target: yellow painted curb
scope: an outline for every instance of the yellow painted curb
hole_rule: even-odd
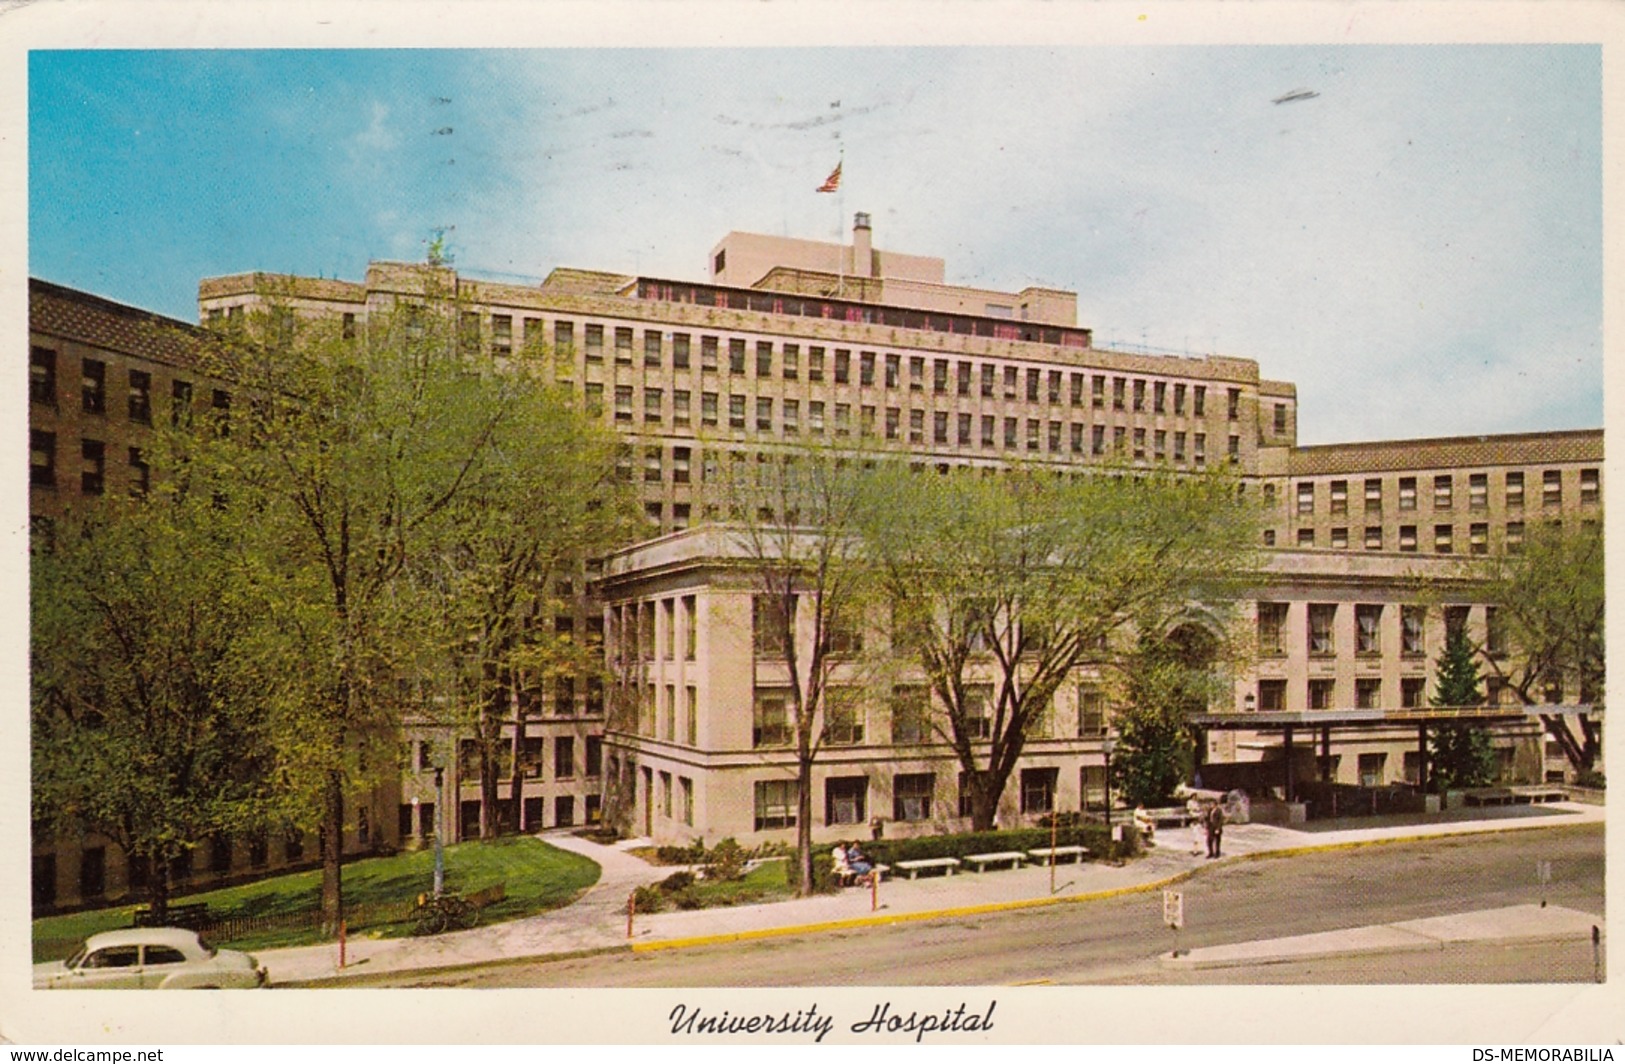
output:
[[[910,913],[875,915],[799,925],[749,930],[631,944],[632,952],[641,953],[824,932],[969,916],[1066,904],[1098,901],[1125,895],[1155,891],[1189,879],[1201,871],[1231,863],[1341,851],[1398,843],[1421,842],[1491,833],[1504,830],[1527,830],[1590,827],[1589,823],[1571,824],[1542,824],[1516,828],[1487,828],[1357,840],[1239,854],[1152,881],[1069,896],[1024,899]]]

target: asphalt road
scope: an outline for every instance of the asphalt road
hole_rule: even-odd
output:
[[[501,965],[437,976],[405,976],[394,985],[478,987],[758,987],[1277,982],[1437,982],[1590,981],[1591,951],[1548,947],[1465,947],[1397,968],[1392,958],[1336,958],[1319,962],[1199,972],[1167,971],[1156,959],[1173,946],[1173,934],[1161,924],[1161,895],[1154,892],[1072,905],[641,954],[619,953],[561,961]],[[1550,903],[1595,914],[1604,913],[1604,830],[1598,826],[1507,832],[1236,863],[1207,870],[1183,884],[1186,923],[1179,945],[1199,947],[1429,917],[1541,901],[1535,862],[1550,861],[1552,881],[1544,896]]]

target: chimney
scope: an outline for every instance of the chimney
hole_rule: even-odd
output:
[[[869,278],[874,276],[873,266],[872,233],[870,215],[865,212],[855,213],[853,232],[854,239],[853,250],[853,276],[860,278]]]

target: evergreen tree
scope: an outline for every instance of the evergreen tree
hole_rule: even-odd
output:
[[[1435,792],[1456,788],[1483,786],[1494,781],[1497,770],[1496,760],[1488,731],[1482,727],[1462,724],[1435,726],[1430,737],[1430,757],[1433,773],[1428,787]],[[1446,708],[1479,706],[1483,701],[1475,650],[1464,629],[1458,626],[1449,631],[1444,649],[1437,663],[1436,690],[1431,702],[1435,707]]]

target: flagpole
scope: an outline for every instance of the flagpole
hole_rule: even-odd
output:
[[[837,169],[841,176],[841,180],[837,187],[837,235],[839,248],[838,263],[839,268],[837,298],[844,298],[845,223],[844,196],[845,191],[844,162],[844,145],[841,150]]]

